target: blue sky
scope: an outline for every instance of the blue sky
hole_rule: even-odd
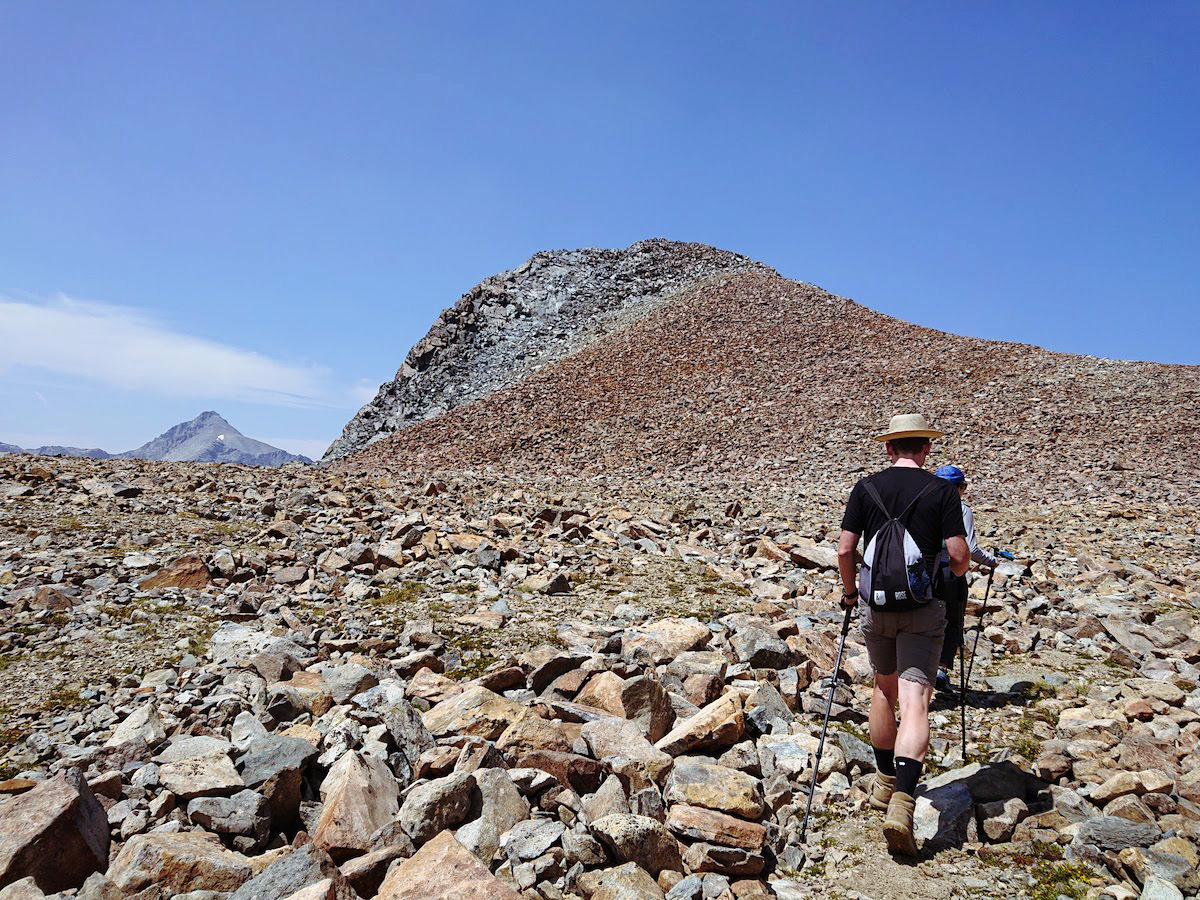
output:
[[[256,3],[4,3],[0,18],[0,441],[130,448],[205,409],[217,409],[246,434],[315,456],[396,367],[440,311],[478,281],[548,247],[621,246],[655,235],[731,248],[876,309],[949,331],[1104,356],[1199,364],[1196,273],[1200,244],[1200,5],[1193,3],[674,3]]]

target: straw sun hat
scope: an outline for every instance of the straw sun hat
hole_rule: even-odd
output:
[[[929,424],[922,414],[900,414],[892,417],[886,433],[876,435],[874,439],[881,442],[911,437],[922,437],[930,440],[943,437],[946,433],[929,428]]]

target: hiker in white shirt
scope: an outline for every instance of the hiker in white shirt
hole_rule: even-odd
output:
[[[966,576],[954,576],[949,569],[949,557],[944,549],[939,559],[945,585],[943,593],[947,607],[947,623],[939,663],[939,670],[936,681],[938,690],[952,690],[951,680],[947,670],[953,666],[955,654],[962,648],[967,588]],[[935,475],[949,482],[956,487],[961,501],[963,518],[971,561],[981,566],[995,568],[997,561],[993,555],[978,545],[973,513],[963,497],[966,491],[966,479],[962,469],[952,465],[944,465],[936,470]]]

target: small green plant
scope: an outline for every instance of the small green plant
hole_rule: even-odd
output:
[[[85,528],[82,522],[76,515],[68,515],[59,519],[52,530],[57,533],[64,533],[77,531]]]
[[[1066,897],[1072,900],[1084,900],[1091,871],[1087,866],[1081,863],[1047,862],[1039,862],[1033,869],[1034,886],[1031,892],[1031,900],[1056,900],[1060,897]]]
[[[397,605],[412,602],[418,599],[429,586],[421,582],[409,581],[396,588],[392,588],[385,592],[379,597],[368,601],[371,605],[384,607]]]
[[[216,630],[216,623],[212,622],[203,622],[193,635],[189,637],[188,652],[197,657],[204,655],[207,651],[212,637]]]
[[[1030,703],[1035,703],[1041,700],[1056,697],[1056,691],[1051,685],[1044,681],[1037,681],[1022,691],[1022,696]]]
[[[78,689],[59,686],[51,690],[41,705],[41,709],[49,711],[61,711],[78,708],[86,704],[80,696]]]

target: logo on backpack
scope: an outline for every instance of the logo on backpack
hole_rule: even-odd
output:
[[[909,504],[899,516],[891,515],[874,485],[867,481],[862,482],[867,492],[883,512],[886,520],[867,545],[859,578],[860,596],[873,608],[900,611],[915,609],[933,599],[933,585],[929,566],[920,549],[904,525],[904,521],[915,505],[937,482],[932,480]]]

